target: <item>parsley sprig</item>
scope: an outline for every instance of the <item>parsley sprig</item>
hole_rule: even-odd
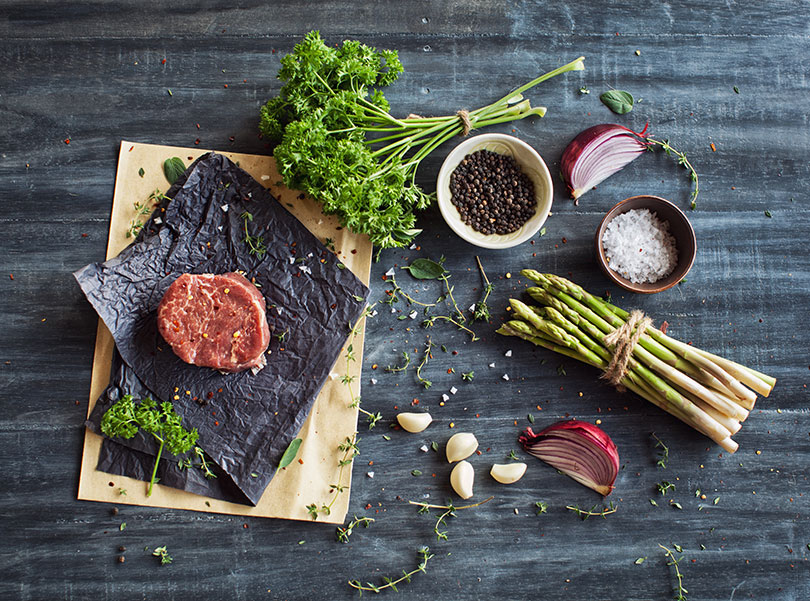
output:
[[[305,191],[323,205],[325,214],[336,214],[342,225],[357,233],[368,234],[372,243],[380,248],[406,246],[418,233],[415,211],[426,209],[433,202],[433,196],[424,192],[416,182],[416,172],[421,162],[435,149],[458,134],[469,133],[469,124],[476,128],[545,114],[545,108],[532,106],[521,94],[541,82],[565,72],[584,69],[583,58],[578,59],[551,71],[512,91],[492,104],[458,115],[425,118],[416,116],[399,119],[390,114],[390,106],[381,89],[395,82],[404,69],[395,50],[378,50],[353,39],[335,47],[326,44],[317,31],[311,31],[282,59],[278,77],[283,83],[279,93],[261,108],[260,130],[264,136],[278,142],[273,153],[286,187]]]
[[[126,395],[106,411],[101,422],[101,430],[107,436],[128,439],[132,438],[141,430],[154,436],[160,444],[146,495],[151,496],[153,486],[156,481],[156,474],[164,446],[174,455],[184,455],[197,443],[198,435],[196,428],[189,431],[182,426],[182,419],[175,411],[171,402],[158,403],[150,398],[143,399],[136,403],[132,395]]]

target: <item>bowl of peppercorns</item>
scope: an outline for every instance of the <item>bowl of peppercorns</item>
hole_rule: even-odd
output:
[[[480,247],[495,249],[509,248],[525,242],[537,233],[545,222],[552,205],[553,187],[551,176],[545,162],[531,146],[515,137],[503,134],[491,133],[472,137],[459,144],[446,158],[439,172],[437,183],[437,199],[442,216],[451,229],[464,240]]]

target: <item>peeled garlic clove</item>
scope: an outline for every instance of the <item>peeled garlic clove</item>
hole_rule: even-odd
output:
[[[493,478],[500,483],[505,484],[511,484],[521,479],[527,470],[527,464],[523,463],[512,463],[508,464],[494,464],[491,469],[490,473]]]
[[[478,448],[478,442],[475,436],[471,433],[465,433],[461,432],[452,436],[448,441],[446,447],[446,454],[448,462],[452,463],[466,458],[473,454]]]
[[[452,469],[450,477],[451,485],[454,490],[461,498],[466,500],[473,496],[474,470],[471,464],[466,461],[461,461]]]
[[[404,412],[397,415],[397,419],[400,426],[405,430],[412,433],[416,433],[424,431],[432,421],[432,416],[428,413],[422,413]]]

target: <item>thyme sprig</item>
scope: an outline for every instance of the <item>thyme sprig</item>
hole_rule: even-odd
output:
[[[662,440],[653,433],[652,432],[652,436],[656,441],[656,447],[661,449],[658,453],[659,458],[656,464],[661,468],[666,469],[667,465],[666,464],[669,458],[669,450],[668,446],[664,444]]]
[[[162,200],[171,200],[169,197],[161,193],[159,189],[155,189],[150,195],[146,201],[137,201],[133,204],[136,214],[136,219],[132,220],[129,227],[126,232],[126,238],[136,237],[140,232],[144,225],[144,218],[149,216],[160,203]]]
[[[441,315],[429,315],[422,323],[423,327],[428,328],[433,326],[436,320],[445,320],[462,330],[467,332],[471,337],[471,341],[475,342],[479,339],[474,331],[449,316]]]
[[[349,522],[346,526],[340,526],[336,528],[336,536],[338,541],[345,544],[349,542],[349,538],[355,528],[362,525],[364,528],[368,528],[371,523],[375,522],[375,518],[365,517],[361,517],[359,518],[355,515],[353,520]]]
[[[169,554],[167,550],[167,546],[166,545],[155,548],[151,555],[160,558],[161,565],[167,565],[173,562],[173,558]]]
[[[358,580],[349,580],[348,584],[359,591],[361,596],[363,591],[378,593],[385,589],[389,588],[398,593],[397,585],[403,582],[409,583],[414,575],[418,573],[425,573],[427,564],[430,559],[435,555],[431,553],[429,547],[425,546],[418,549],[418,555],[420,559],[418,566],[413,570],[409,572],[402,571],[403,575],[395,580],[390,577],[383,577],[384,584],[380,585],[376,585],[370,582],[363,584]]]
[[[251,255],[254,255],[261,259],[267,251],[263,236],[253,236],[249,233],[248,222],[253,222],[253,216],[249,211],[245,211],[239,216],[244,222],[245,237],[244,241],[248,248]]]
[[[668,491],[673,490],[671,491],[676,491],[676,487],[673,483],[666,481],[662,481],[656,484],[657,489],[661,494],[662,496],[666,495]]]
[[[405,363],[401,366],[396,366],[390,365],[385,368],[385,371],[390,373],[401,372],[406,371],[410,363],[410,356],[407,351],[403,351],[402,355]]]
[[[347,489],[347,485],[342,484],[345,471],[359,453],[359,440],[356,430],[351,436],[347,436],[344,441],[338,446],[338,450],[341,454],[338,463],[339,470],[336,484],[330,484],[330,499],[328,503],[322,503],[319,507],[316,502],[305,506],[312,520],[317,520],[320,514],[331,515],[331,510],[339,495]],[[366,306],[360,318],[354,326],[350,326],[349,342],[346,351],[346,369],[341,381],[348,387],[350,398],[349,408],[356,408],[365,415],[369,424],[369,429],[373,428],[382,418],[382,414],[378,412],[373,413],[361,408],[361,398],[355,391],[353,384],[357,378],[350,373],[350,364],[357,361],[354,351],[353,342],[359,334],[363,317],[372,317],[371,306]]]
[[[693,211],[696,207],[696,203],[699,192],[699,178],[695,169],[687,158],[686,154],[677,150],[669,144],[669,140],[659,140],[648,137],[644,139],[650,144],[647,149],[652,151],[652,145],[659,146],[669,156],[674,156],[678,164],[684,167],[689,173],[690,180],[694,183],[694,188],[691,193],[690,198],[690,207]]]
[[[417,380],[427,389],[432,386],[432,382],[422,377],[421,371],[427,364],[430,358],[432,358],[432,348],[435,346],[430,337],[428,335],[423,357],[416,369]]]
[[[435,307],[437,303],[425,303],[418,301],[408,294],[399,286],[393,273],[386,276],[386,282],[389,282],[392,286],[392,290],[386,290],[388,298],[382,302],[391,305],[400,301],[400,295],[409,304],[414,304],[425,307]]]
[[[683,585],[683,575],[679,568],[679,564],[683,557],[676,558],[673,551],[659,543],[659,547],[663,549],[665,553],[665,556],[668,560],[666,565],[674,567],[677,580],[677,589],[673,589],[674,597],[673,596],[674,601],[687,601],[686,595],[688,592]]]
[[[192,450],[201,462],[199,463],[193,463],[190,457],[178,461],[178,468],[181,470],[196,467],[203,471],[205,478],[210,479],[216,478],[217,476],[210,468],[209,463],[206,461],[203,449],[196,445]]]
[[[575,513],[584,521],[591,517],[601,517],[604,519],[608,515],[617,512],[617,506],[611,501],[607,507],[599,508],[598,504],[587,510],[580,509],[578,505],[574,506],[566,506],[566,509]]]
[[[479,257],[476,255],[476,260],[483,279],[485,283],[484,288],[484,298],[475,304],[473,315],[473,322],[478,321],[484,321],[489,322],[490,318],[490,311],[487,302],[488,298],[494,289],[494,285],[489,280],[485,272]]]
[[[480,506],[492,500],[495,496],[491,496],[481,501],[473,504],[455,507],[450,501],[447,505],[440,505],[421,502],[409,501],[409,504],[419,507],[418,514],[429,514],[431,509],[437,509],[442,510],[434,526],[433,530],[437,537],[437,540],[447,540],[447,532],[439,529],[442,526],[447,526],[446,519],[449,517],[456,517],[455,512],[461,510],[468,509]]]

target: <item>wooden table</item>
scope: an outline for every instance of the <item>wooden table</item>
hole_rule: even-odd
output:
[[[0,313],[4,327],[0,372],[0,463],[5,483],[0,498],[0,596],[4,599],[352,599],[347,579],[380,580],[416,567],[418,547],[429,544],[436,557],[399,594],[408,599],[670,599],[676,578],[658,545],[683,547],[680,569],[691,599],[810,599],[808,370],[810,343],[806,326],[810,283],[807,34],[808,3],[626,2],[597,7],[592,2],[333,2],[207,2],[196,7],[155,2],[7,3],[0,9],[0,263]],[[698,256],[687,282],[661,294],[642,298],[610,286],[593,261],[592,236],[603,213],[623,197],[650,192],[688,206],[689,184],[685,172],[663,155],[645,155],[573,205],[559,183],[546,235],[508,251],[485,251],[460,242],[432,209],[422,217],[423,232],[414,250],[384,251],[372,271],[372,300],[386,299],[383,273],[416,257],[445,258],[461,306],[476,302],[482,290],[474,256],[479,255],[494,284],[492,325],[479,327],[480,342],[438,325],[428,332],[383,308],[369,323],[363,374],[363,406],[385,417],[371,432],[361,423],[361,454],[355,462],[351,512],[377,520],[340,545],[331,526],[98,504],[74,500],[97,319],[70,273],[104,256],[118,144],[121,139],[257,153],[269,152],[257,133],[258,107],[278,90],[278,61],[312,27],[333,43],[348,37],[399,51],[407,72],[386,93],[395,113],[443,114],[481,105],[548,69],[585,54],[587,71],[558,77],[530,93],[533,103],[549,107],[546,118],[492,129],[514,134],[536,147],[556,173],[563,148],[583,127],[617,121],[666,139],[687,152],[701,176],[698,209],[688,213],[698,236]],[[669,323],[670,333],[779,378],[775,392],[759,403],[737,438],[741,447],[733,457],[646,402],[599,384],[595,370],[493,333],[505,314],[506,300],[526,286],[517,273],[523,266],[558,273]],[[601,422],[620,448],[622,467],[612,498],[619,510],[605,519],[578,520],[565,505],[592,506],[599,497],[531,457],[526,478],[511,487],[496,485],[486,473],[491,463],[504,461],[531,412],[537,427],[567,416]],[[418,514],[408,500],[443,502],[449,497],[448,466],[441,456],[419,448],[459,431],[474,431],[481,442],[475,499],[496,498],[447,522],[447,541],[436,541],[433,518]],[[405,350],[420,356],[428,334],[454,354],[437,352],[425,371],[434,386],[425,391],[412,373],[383,373]],[[418,400],[437,420],[422,436],[388,430],[394,415]],[[611,87],[631,91],[640,102],[622,118],[602,107],[597,96]],[[430,191],[449,143],[422,165],[418,179]],[[145,550],[166,544],[175,562],[164,568]],[[671,448],[666,470],[660,469],[652,431]],[[662,497],[654,487],[662,479],[676,484],[676,491]],[[440,407],[441,394],[453,385],[459,392]],[[535,515],[536,501],[548,502],[548,513]],[[476,378],[466,383],[459,375],[472,369]]]

